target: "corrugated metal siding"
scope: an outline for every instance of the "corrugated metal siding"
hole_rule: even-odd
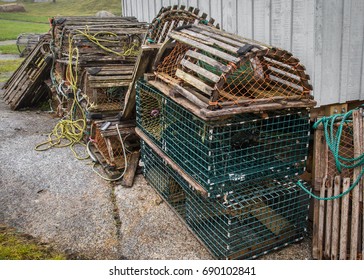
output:
[[[358,0],[122,0],[124,15],[135,15],[139,20],[151,22],[162,6],[179,5],[198,7],[202,11],[207,13],[217,21],[226,30],[248,38],[252,38],[290,51],[302,61],[311,77],[315,99],[320,105],[324,105],[364,99],[364,16],[364,0]]]

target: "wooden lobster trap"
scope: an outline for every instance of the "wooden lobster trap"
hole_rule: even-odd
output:
[[[353,112],[352,119],[342,125],[341,140],[338,144],[338,157],[334,157],[327,144],[327,137],[324,126],[319,126],[315,132],[314,163],[315,168],[314,179],[314,194],[322,198],[329,198],[334,196],[338,198],[331,200],[314,200],[313,223],[313,257],[317,259],[339,259],[343,260],[350,259],[363,259],[364,245],[364,226],[363,203],[364,181],[361,177],[363,170],[363,165],[359,165],[354,168],[342,168],[341,173],[337,166],[337,160],[351,159],[364,156],[364,142],[363,109]],[[333,126],[333,131],[336,136],[340,127],[340,121]],[[344,192],[348,192],[352,186],[355,186],[347,195],[341,196]],[[347,162],[347,165],[352,165],[355,161]],[[356,186],[353,183],[359,180]]]
[[[141,44],[147,29],[147,23],[139,22],[133,17],[116,17],[110,18],[88,17],[56,17],[51,20],[53,41],[51,48],[56,63],[52,69],[53,84],[57,89],[66,85],[66,91],[57,90],[61,105],[68,114],[67,110],[73,102],[76,97],[86,112],[100,112],[117,113],[123,109],[126,91],[131,81],[135,63],[140,51]],[[77,94],[73,92],[67,92],[67,84],[80,90]]]
[[[3,96],[6,104],[10,105],[11,109],[16,110],[25,107],[33,106],[48,96],[49,92],[48,86],[43,82],[49,78],[49,73],[52,63],[52,59],[50,55],[50,36],[46,34],[40,39],[38,43],[4,85],[2,89],[5,89]]]
[[[169,86],[165,94],[182,96],[203,112],[207,116],[212,116],[218,113],[222,116],[224,109],[229,113],[242,113],[251,111],[268,110],[297,107],[312,107],[316,104],[310,94],[312,87],[309,83],[310,77],[306,74],[304,66],[289,52],[232,34],[201,24],[186,25],[169,32],[168,38],[158,52],[154,65],[154,73],[157,79]]]
[[[212,18],[208,18],[206,13],[200,13],[200,9],[191,7],[187,8],[183,5],[179,6],[175,5],[176,6],[162,7],[157,16],[153,20],[149,27],[141,48],[141,53],[136,64],[132,83],[129,88],[127,94],[125,107],[122,113],[122,119],[128,119],[134,116],[135,112],[135,84],[138,79],[143,76],[144,73],[153,73],[152,67],[155,58],[159,50],[168,38],[168,34],[177,27],[194,23],[202,23],[213,28],[219,28],[219,25],[214,25],[215,20]]]
[[[127,162],[130,162],[132,155],[139,151],[139,140],[135,133],[135,124],[131,123],[120,123],[116,120],[105,120],[93,122],[91,130],[91,141],[106,164],[105,165],[108,169],[115,170],[120,170],[126,167]]]

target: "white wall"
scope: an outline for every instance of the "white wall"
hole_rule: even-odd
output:
[[[124,15],[135,15],[139,20],[150,22],[158,12],[160,7],[178,4],[196,7],[210,15],[227,31],[239,34],[244,37],[250,38],[291,51],[295,56],[299,58],[306,67],[314,88],[315,100],[321,105],[357,100],[364,100],[364,17],[364,0],[358,0],[122,0]]]

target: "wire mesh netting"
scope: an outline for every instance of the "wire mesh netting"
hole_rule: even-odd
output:
[[[166,200],[180,215],[192,230],[217,258],[224,259],[255,258],[270,251],[302,239],[306,231],[309,197],[296,184],[298,178],[283,179],[259,180],[246,186],[235,192],[218,199],[205,199],[190,189],[187,182],[177,173],[164,163],[162,159],[156,155],[152,149],[142,142],[142,157],[144,164],[144,174],[147,180]],[[170,192],[174,193],[176,189],[180,198],[178,205],[171,200]],[[180,193],[184,192],[184,196]]]
[[[259,104],[282,100],[288,101],[309,100],[312,87],[308,82],[310,78],[305,72],[305,68],[296,57],[287,51],[271,47],[258,42],[246,39],[215,29],[200,25],[192,25],[170,33],[171,40],[176,40],[176,44],[172,51],[165,53],[155,72],[157,77],[168,83],[177,84],[185,89],[211,107],[244,106],[255,103]],[[292,103],[292,107],[297,106]]]
[[[108,111],[119,111],[123,109],[125,101],[125,95],[127,91],[128,87],[112,87],[108,88],[95,88],[90,90],[85,93],[87,97],[87,102],[85,109],[90,112],[95,112],[95,111],[99,112]]]
[[[283,176],[303,173],[307,157],[310,125],[309,120],[309,113],[305,110],[272,112],[263,117],[253,114],[237,115],[229,118],[216,121],[204,121],[163,95],[157,90],[144,82],[139,81],[137,85],[137,124],[166,154],[205,188],[211,196],[218,196],[225,192],[238,187],[243,183],[257,178],[270,177],[279,174]]]

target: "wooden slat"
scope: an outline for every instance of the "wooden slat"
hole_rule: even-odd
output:
[[[176,76],[191,85],[195,87],[204,93],[210,96],[211,96],[213,89],[213,88],[203,82],[195,77],[179,69],[177,69],[176,72]]]
[[[340,250],[339,259],[341,260],[345,260],[347,259],[348,239],[348,233],[349,211],[349,195],[345,195],[341,200],[341,217],[340,238]],[[343,181],[343,190],[341,191],[345,192],[350,186],[350,178],[344,178]]]
[[[170,37],[176,40],[184,43],[188,45],[210,53],[213,55],[223,59],[229,62],[237,63],[241,60],[240,59],[231,55],[225,53],[214,48],[201,43],[186,37],[179,34],[174,31],[170,32]]]
[[[318,201],[319,207],[319,211],[318,228],[317,241],[318,251],[318,255],[317,259],[322,259],[323,255],[324,229],[325,208],[325,202],[324,200],[320,200]],[[320,197],[324,197],[326,189],[327,177],[323,180],[320,191]]]
[[[238,41],[213,33],[209,32],[205,30],[203,30],[199,28],[194,27],[189,30],[191,30],[210,37],[218,40],[232,45],[237,47],[241,47],[246,45]]]
[[[192,50],[188,50],[186,53],[186,57],[187,56],[197,59],[206,63],[221,71],[227,73],[230,69],[231,68],[219,62],[212,58],[197,52]]]
[[[201,108],[207,108],[208,106],[208,104],[203,101],[189,91],[182,87],[176,84],[173,88],[172,91],[176,91],[177,92],[196,105]]]
[[[128,166],[126,171],[124,175],[122,180],[121,185],[125,187],[132,187],[133,184],[136,171],[136,170],[138,166],[140,155],[140,151],[136,152],[133,152],[128,163]]]
[[[331,246],[331,259],[334,260],[338,259],[339,246],[340,222],[340,200],[336,198],[333,202],[332,224]],[[334,194],[335,196],[340,194],[341,182],[341,177],[339,176],[335,176],[334,183]]]
[[[350,260],[356,260],[358,255],[359,226],[360,201],[360,188],[358,184],[351,192],[352,196],[351,227],[351,231],[350,254]],[[362,116],[358,110],[353,112],[353,128],[354,150],[354,157],[360,156],[362,151],[361,147],[362,143],[361,142],[362,138],[361,133],[363,133],[360,128]],[[353,177],[354,183],[360,175],[361,169],[362,167],[358,168],[354,168]]]
[[[189,29],[183,29],[179,32],[181,32],[190,36],[193,38],[197,38],[209,43],[212,45],[215,45],[223,49],[232,53],[237,54],[239,48],[231,46],[231,45],[225,43],[214,39],[208,36],[202,35],[204,34],[197,33]]]
[[[360,188],[361,199],[362,209],[361,207],[362,211],[361,216],[359,216],[360,221],[361,219],[362,225],[361,240],[362,246],[362,250],[361,254],[362,258],[360,259],[364,260],[364,178],[362,177],[359,188]],[[362,118],[359,118],[359,128],[361,132],[359,134],[360,138],[359,138],[361,145],[361,153],[364,153],[364,110],[361,108],[359,109],[359,113],[362,117],[363,116]]]
[[[211,81],[216,83],[220,80],[220,76],[216,75],[213,73],[191,62],[187,60],[183,59],[180,64],[185,67],[193,71],[197,74],[203,76]]]
[[[332,219],[332,201],[330,200],[326,202],[326,212],[325,221],[326,226],[325,231],[325,243],[324,258],[329,259],[331,258],[331,247]],[[326,197],[331,197],[333,193],[333,178],[329,177],[328,176],[327,187],[327,192]]]

